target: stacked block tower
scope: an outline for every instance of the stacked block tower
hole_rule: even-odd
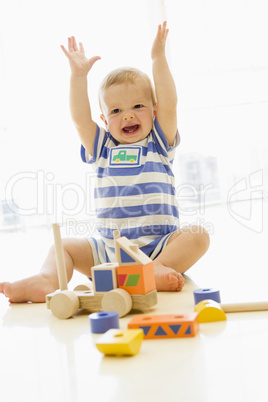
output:
[[[117,263],[105,263],[92,268],[92,278],[95,294],[107,292],[114,289],[119,288],[126,290],[130,295],[146,295],[146,294],[156,290],[153,262],[149,257],[140,250],[138,246],[125,237],[121,237],[119,230],[114,230],[114,238],[116,259]]]

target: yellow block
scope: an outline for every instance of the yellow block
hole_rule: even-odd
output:
[[[195,306],[194,311],[198,313],[198,319],[200,323],[219,321],[223,321],[226,320],[226,316],[220,305],[216,302],[212,300],[204,300],[200,302]]]
[[[105,334],[100,337],[96,343],[98,350],[106,355],[134,355],[138,353],[140,349],[143,339],[143,333],[142,329],[131,329],[127,330],[113,329],[109,329]]]

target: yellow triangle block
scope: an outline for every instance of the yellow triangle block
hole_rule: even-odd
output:
[[[106,355],[134,355],[138,353],[140,349],[143,339],[143,333],[142,329],[131,329],[127,330],[113,329],[109,329],[105,334],[100,337],[96,343],[98,350]]]
[[[226,316],[219,303],[216,302],[212,300],[203,300],[197,304],[194,309],[194,311],[198,313],[198,319],[200,323],[219,321],[223,321],[226,320]]]

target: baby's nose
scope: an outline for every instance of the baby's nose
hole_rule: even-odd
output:
[[[123,118],[125,121],[130,120],[132,120],[134,117],[135,116],[131,113],[129,112],[125,114]]]

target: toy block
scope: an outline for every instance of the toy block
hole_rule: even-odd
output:
[[[219,321],[224,321],[226,320],[226,316],[223,310],[219,304],[213,300],[204,300],[200,302],[195,306],[194,311],[198,313],[198,319],[200,323]]]
[[[120,237],[120,232],[116,230],[114,232],[114,240],[115,246],[116,260],[120,266],[143,265],[145,265],[152,261],[147,255],[140,250],[138,246],[125,237]]]
[[[117,267],[118,286],[126,291],[131,294],[145,294],[150,292],[156,289],[155,277],[154,272],[153,262],[150,260],[149,264],[142,265],[120,266]]]
[[[221,303],[221,299],[219,290],[210,288],[206,288],[208,289],[198,289],[194,290],[194,296],[195,304],[198,304],[200,301],[205,300],[213,300],[218,303]]]
[[[101,312],[93,313],[88,316],[91,328],[92,333],[104,333],[111,329],[115,328],[119,329],[119,316],[118,312],[114,311],[109,311],[107,312]]]
[[[134,355],[138,353],[140,349],[143,339],[143,331],[140,329],[123,330],[117,329],[111,329],[99,338],[96,344],[97,349],[106,355]]]
[[[118,265],[117,263],[105,263],[92,267],[91,271],[92,275],[93,288],[95,294],[107,292],[118,287],[117,278],[117,274],[116,269]]]
[[[199,329],[198,314],[196,312],[192,313],[179,315],[144,315],[142,316],[138,315],[133,317],[130,321],[128,325],[129,329],[139,328],[143,330],[144,334],[144,339],[155,339],[168,338],[187,337],[191,337],[195,336]]]

